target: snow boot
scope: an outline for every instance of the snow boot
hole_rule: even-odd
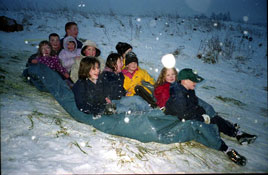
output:
[[[239,133],[236,137],[236,138],[241,145],[245,145],[249,144],[254,143],[257,137],[256,135],[253,135],[243,132],[242,131],[240,135]]]
[[[147,92],[143,86],[138,85],[136,86],[135,87],[135,93],[141,97],[153,108],[157,108],[157,105],[155,101],[151,95],[150,96],[149,92]]]
[[[241,155],[233,149],[232,149],[226,153],[230,160],[231,160],[235,163],[240,166],[245,166],[247,161],[247,159],[243,156]]]

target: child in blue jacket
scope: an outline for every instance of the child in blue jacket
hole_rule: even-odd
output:
[[[112,100],[118,100],[122,98],[122,97],[126,95],[126,91],[123,86],[124,84],[124,76],[121,69],[122,69],[123,63],[123,62],[120,55],[116,53],[112,53],[107,57],[106,64],[106,65],[102,73],[101,74],[99,79],[101,80],[104,85],[104,89],[107,94],[108,92],[108,97]]]

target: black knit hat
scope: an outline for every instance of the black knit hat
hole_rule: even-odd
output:
[[[131,48],[132,50],[132,46],[130,44],[121,42],[118,42],[116,46],[116,49],[119,55],[120,53],[121,57],[127,50]]]
[[[138,65],[138,59],[135,53],[133,52],[128,52],[126,55],[125,65],[127,65],[131,63],[132,62],[136,62]]]

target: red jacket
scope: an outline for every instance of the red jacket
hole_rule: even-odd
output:
[[[157,87],[154,91],[154,97],[155,97],[157,102],[156,102],[157,104],[160,108],[165,106],[170,96],[170,92],[169,91],[170,87],[170,83],[166,83],[168,82],[164,83],[164,84]]]

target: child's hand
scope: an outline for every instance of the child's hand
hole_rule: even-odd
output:
[[[33,59],[31,62],[31,63],[36,64],[38,63],[38,60],[37,59]]]
[[[65,73],[64,76],[66,79],[70,78],[69,74],[67,73]]]
[[[105,99],[108,104],[113,103],[111,101],[107,96]]]
[[[126,94],[126,96],[131,96],[132,94],[133,93],[128,91]]]

